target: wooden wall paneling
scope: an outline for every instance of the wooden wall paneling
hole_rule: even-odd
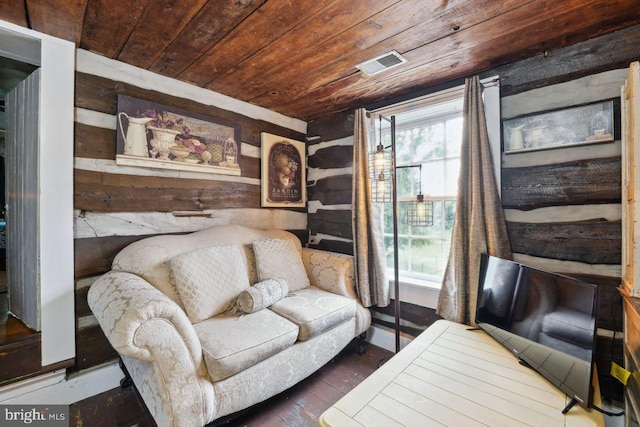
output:
[[[315,182],[315,185],[308,186],[309,200],[315,200],[320,201],[323,205],[344,204],[351,204],[352,200],[352,175],[340,175],[331,177],[319,179]]]
[[[198,180],[110,174],[76,169],[74,173],[75,178],[74,193],[74,209],[91,211],[110,212],[158,211],[163,212],[198,210],[220,208],[254,208],[260,206],[260,186],[241,182]]]
[[[150,235],[192,232],[220,225],[233,224],[251,227],[270,228],[307,229],[307,216],[305,212],[291,209],[269,209],[223,208],[192,211],[152,212],[114,212],[110,213],[74,210],[74,237],[78,239],[115,236]]]
[[[623,295],[625,318],[625,332],[624,347],[625,360],[627,363],[627,369],[631,370],[635,374],[630,376],[627,388],[626,397],[630,405],[626,408],[634,410],[630,412],[640,413],[640,376],[637,374],[640,370],[640,298],[630,296],[628,288],[620,288]]]
[[[509,208],[527,210],[548,206],[563,205],[573,205],[607,203],[620,203],[621,196],[620,157],[602,159],[596,159],[541,166],[502,169],[502,200],[503,208]]]
[[[310,248],[323,250],[345,254],[349,255],[353,255],[353,242],[340,240],[328,239],[321,239],[316,243],[309,243],[308,247]]]
[[[501,78],[501,97],[516,95],[529,90],[569,81],[581,77],[609,70],[628,67],[629,63],[638,59],[637,47],[636,43],[640,36],[640,24],[631,27],[546,53],[546,55],[536,55],[529,58],[502,66],[480,75],[486,78],[498,74]]]
[[[338,168],[351,167],[353,163],[353,146],[337,145],[319,149],[315,152],[313,156],[309,156],[308,165],[309,168],[320,168],[324,169],[331,168]]]
[[[0,362],[4,368],[0,370],[0,385],[20,379],[27,375],[41,370],[41,335],[38,333],[34,335],[31,335],[20,341],[3,345],[0,355]]]
[[[126,246],[136,241],[149,236],[116,236],[96,238],[74,239],[74,278],[79,279],[105,273],[111,269],[111,264],[116,254]]]
[[[316,234],[320,233],[349,239],[353,239],[352,226],[352,210],[336,210],[318,209],[316,212],[308,214],[307,226],[311,233]]]
[[[618,289],[620,285],[621,281],[619,277],[612,277],[582,274],[566,274],[580,280],[597,285],[598,287],[597,327],[611,331],[623,331],[622,316],[622,297]]]
[[[78,371],[102,364],[117,359],[118,355],[116,351],[111,345],[99,325],[88,326],[76,329],[76,362],[72,371]]]
[[[617,221],[590,220],[590,221],[549,223],[523,223],[507,222],[507,228],[513,252],[535,256],[539,257],[582,262],[590,264],[621,264],[621,222]]]
[[[308,123],[307,136],[310,146],[323,142],[336,140],[351,136],[352,137],[354,133],[354,110],[346,110],[340,113],[313,120]]]
[[[116,150],[116,131],[111,129],[87,125],[82,123],[76,122],[74,132],[74,156],[77,157],[115,160]]]
[[[46,366],[42,366],[41,353],[42,348],[41,341],[41,334],[37,333],[29,336],[19,341],[12,343],[3,345],[0,354],[0,365],[4,369],[0,369],[0,386],[23,380],[50,372],[70,367],[75,363],[73,359],[59,362]]]
[[[260,120],[252,119],[241,114],[193,101],[185,98],[181,98],[155,91],[145,89],[132,85],[84,73],[76,72],[76,107],[115,115],[117,111],[117,95],[122,94],[163,104],[182,109],[195,112],[239,124],[241,128],[241,141],[259,147],[261,142],[261,133],[266,132],[297,140],[304,141],[305,135],[290,129]]]

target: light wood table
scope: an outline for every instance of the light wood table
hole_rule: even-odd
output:
[[[534,371],[521,365],[512,354],[483,331],[469,331],[467,326],[441,320],[435,323],[323,414],[318,423],[322,427],[378,426],[382,427],[403,426],[417,427],[443,425],[456,427],[481,425],[492,426],[604,426],[603,415],[594,410],[588,411],[576,404],[565,416],[561,412],[570,400],[566,395]],[[594,402],[600,406],[600,397],[596,378]]]

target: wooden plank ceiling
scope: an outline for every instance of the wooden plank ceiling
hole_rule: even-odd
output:
[[[302,120],[309,120],[414,91],[420,88],[471,75],[640,23],[640,0],[255,0],[0,0],[0,18],[42,32],[73,41],[81,48],[262,106]],[[356,64],[393,50],[407,58],[408,63],[369,77],[356,68]]]

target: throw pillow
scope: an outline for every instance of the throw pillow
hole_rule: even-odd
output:
[[[294,241],[289,239],[261,239],[253,242],[253,247],[256,259],[256,263],[258,274],[258,279],[262,281],[267,279],[276,278],[281,278],[285,279],[290,291],[294,291],[309,287],[310,283],[299,251]]]
[[[222,246],[203,248],[176,256],[170,259],[170,264],[177,290],[185,308],[186,313],[191,322],[195,323],[212,317],[225,311],[239,293],[250,286],[248,279],[246,263],[242,249],[237,245],[227,245]]]
[[[288,287],[286,281],[280,278],[266,280],[255,284],[249,288],[241,292],[236,299],[234,308],[244,313],[249,314],[261,310],[270,306],[276,302],[284,298],[288,292]]]

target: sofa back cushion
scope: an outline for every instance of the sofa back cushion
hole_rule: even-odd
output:
[[[290,239],[276,239],[271,238],[257,240],[253,242],[253,246],[259,280],[263,281],[268,279],[283,278],[286,282],[291,292],[306,288],[310,286],[310,282],[308,277],[302,260],[301,247],[297,245]]]
[[[266,238],[291,239],[301,252],[301,244],[298,238],[293,234],[283,230],[261,230],[238,225],[222,225],[183,235],[161,235],[145,238],[129,245],[119,252],[114,259],[112,266],[113,270],[129,272],[143,278],[174,301],[180,306],[184,308],[173,279],[169,262],[171,258],[180,254],[202,248],[234,244],[239,245],[243,248],[250,284],[258,282],[252,245],[253,241]]]
[[[230,307],[239,293],[249,288],[249,282],[245,258],[240,245],[226,245],[199,249],[172,257],[170,263],[175,285],[187,315],[192,323],[200,322],[223,312]]]

